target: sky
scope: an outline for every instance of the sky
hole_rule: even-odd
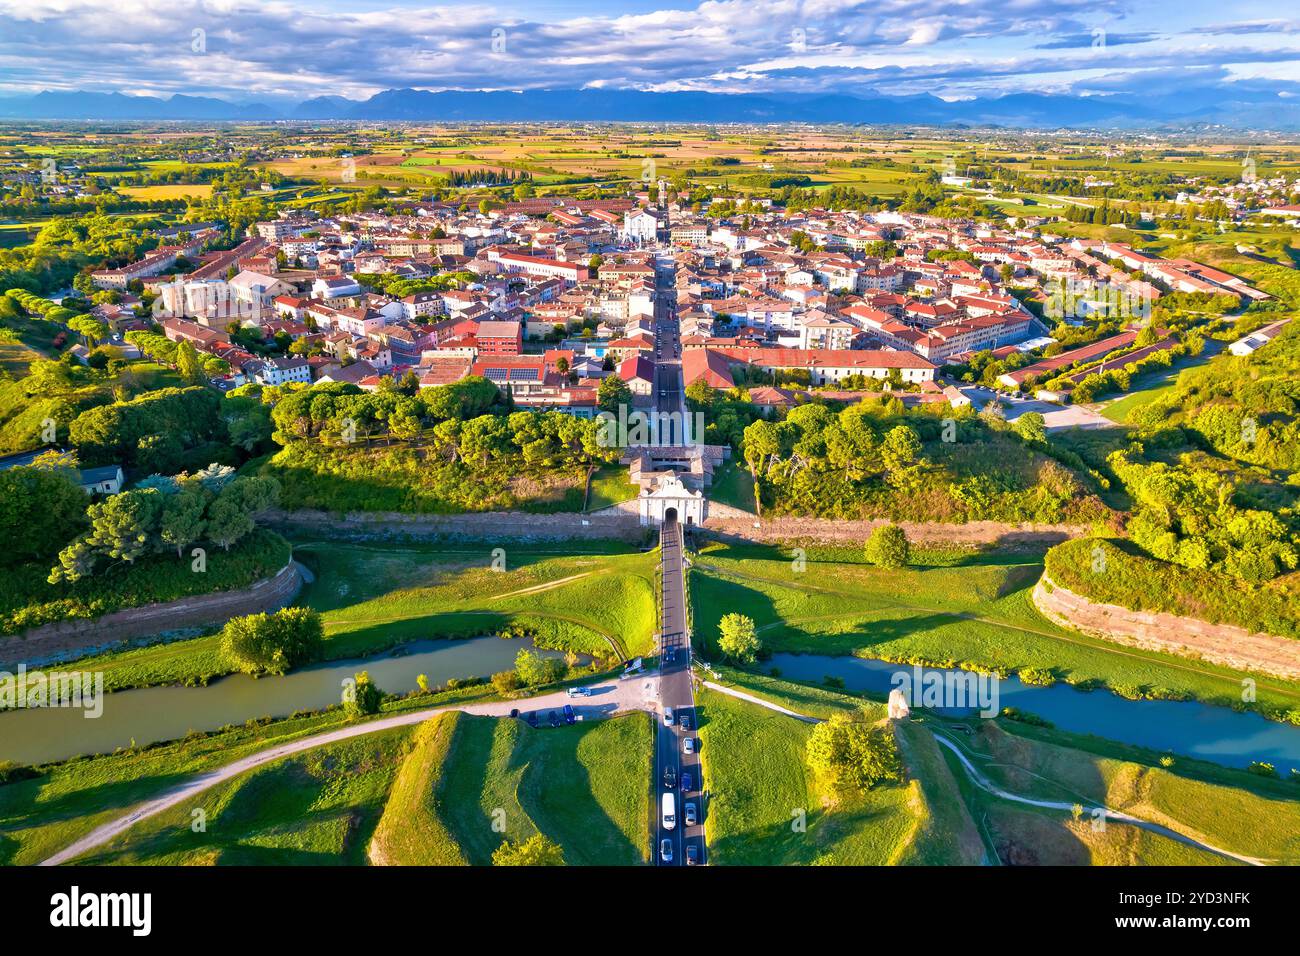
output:
[[[573,89],[589,87],[772,93],[931,94],[951,100],[1024,92],[1156,95],[1234,87],[1300,97],[1300,3],[1251,0],[738,0],[547,0],[429,4],[391,0],[0,0],[0,96],[79,90],[161,96],[180,93],[276,103],[332,94],[360,100],[385,89]]]

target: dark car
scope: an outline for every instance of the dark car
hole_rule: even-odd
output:
[[[571,705],[565,704],[563,708],[563,716],[566,724],[574,724],[576,720],[576,715]]]
[[[674,788],[676,784],[676,773],[675,768],[671,766],[664,767],[664,784],[665,788],[670,789]]]
[[[520,713],[517,708],[511,708],[509,715],[512,718],[518,718]]]
[[[533,727],[537,727],[539,723],[539,719],[536,712],[530,712],[526,715],[526,719],[529,725]]]
[[[698,847],[694,844],[688,844],[685,849],[685,859],[688,866],[698,865],[699,859]]]
[[[550,715],[550,723],[552,727],[557,727],[561,726],[561,718],[559,712],[553,710]]]
[[[681,780],[681,788],[683,792],[690,792],[693,788],[693,779],[690,772],[683,772]]]
[[[681,712],[679,720],[680,726],[683,730],[691,730],[691,719],[689,713],[685,712]]]

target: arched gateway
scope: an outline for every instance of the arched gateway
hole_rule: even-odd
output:
[[[653,490],[643,490],[638,500],[640,524],[644,526],[658,526],[669,520],[675,519],[685,525],[698,525],[703,522],[707,511],[707,501],[700,491],[688,488],[673,472],[658,476]]]

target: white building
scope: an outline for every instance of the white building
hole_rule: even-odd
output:
[[[701,491],[688,489],[674,473],[670,472],[658,477],[653,491],[643,490],[638,500],[641,526],[658,526],[671,518],[686,526],[702,524],[706,516],[707,503]]]

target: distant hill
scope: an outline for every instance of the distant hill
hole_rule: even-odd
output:
[[[1219,126],[1236,129],[1300,130],[1300,102],[1261,90],[1226,91],[1220,86],[1183,90],[1176,96],[1084,96],[1026,93],[949,102],[930,95],[898,97],[838,94],[725,94],[685,91],[664,93],[611,89],[498,91],[385,90],[361,102],[328,95],[278,107],[259,102],[233,102],[211,97],[178,95],[165,99],[116,93],[42,92],[32,96],[0,99],[0,118],[24,120],[179,121],[271,120],[506,121],[592,121],[750,123],[781,122],[998,126],[1030,129]]]

